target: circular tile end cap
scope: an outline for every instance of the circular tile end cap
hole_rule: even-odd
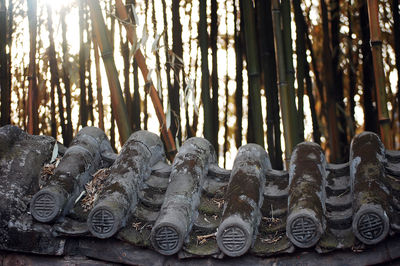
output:
[[[51,222],[56,219],[61,212],[63,204],[61,198],[60,200],[61,195],[53,191],[44,189],[35,194],[31,201],[30,208],[31,213],[34,219],[40,222],[46,223]]]
[[[317,244],[321,236],[322,232],[322,228],[321,223],[317,220],[315,216],[304,212],[301,212],[296,214],[289,216],[287,221],[286,228],[287,235],[291,242],[296,246],[300,248],[309,248]]]
[[[113,211],[109,208],[105,206],[99,206],[92,209],[89,215],[87,222],[89,230],[93,235],[101,239],[108,238],[114,235],[119,229],[118,225],[119,221],[115,217]]]
[[[218,229],[217,237],[217,243],[221,251],[225,254],[231,257],[236,257],[240,256],[244,254],[248,251],[251,246],[253,238],[251,233],[249,231],[249,226],[244,223],[246,222],[240,221],[229,221],[225,220]]]
[[[365,244],[370,245],[376,244],[380,242],[385,239],[388,234],[389,230],[389,219],[385,211],[380,206],[374,205],[364,205],[354,216],[352,225],[353,231],[355,235],[359,240]]]
[[[183,242],[183,235],[180,231],[178,227],[171,223],[165,222],[159,224],[153,228],[151,235],[151,240],[153,248],[157,251],[163,255],[172,255],[178,252],[182,248]]]

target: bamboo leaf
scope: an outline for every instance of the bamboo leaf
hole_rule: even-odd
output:
[[[159,42],[161,35],[157,34],[156,33],[155,39],[152,45],[152,53],[154,53],[159,50]]]
[[[147,78],[146,76],[147,81],[151,81],[151,77],[153,70],[154,69],[150,69],[147,75]]]
[[[142,37],[140,42],[140,46],[143,46],[144,47],[147,41],[149,36],[148,32],[144,26],[142,33]]]
[[[159,71],[157,70],[156,69],[157,81],[157,90],[160,98],[162,98],[162,94],[161,81],[161,76]]]
[[[139,18],[138,18],[136,10],[134,4],[131,4],[131,8],[133,15],[133,21],[134,19],[133,23],[138,26],[140,26],[139,23]]]
[[[171,111],[169,102],[168,101],[166,116],[166,125],[167,131],[170,127],[171,123]]]
[[[139,48],[139,43],[136,39],[136,43],[135,41],[134,43],[131,47],[130,51],[129,52],[129,61],[131,61],[133,56],[134,56],[136,52]]]
[[[176,55],[171,51],[170,50],[171,60],[171,65],[173,69],[174,67],[175,59]]]
[[[176,148],[178,152],[180,147],[179,145],[179,141],[177,135],[175,138]]]
[[[58,155],[58,145],[56,142],[53,149],[52,156],[50,162],[50,164],[54,162],[56,159]]]
[[[183,103],[185,102],[184,98],[182,97],[184,97],[181,93],[179,96],[179,105],[183,110],[184,106]]]

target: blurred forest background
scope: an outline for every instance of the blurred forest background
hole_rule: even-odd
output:
[[[265,147],[275,169],[282,169],[294,146],[304,140],[317,142],[323,147],[330,162],[340,163],[348,160],[350,143],[353,136],[365,130],[379,133],[388,149],[400,149],[400,95],[399,91],[400,49],[399,0],[206,0],[183,1],[175,0],[64,0],[0,0],[0,53],[1,125],[16,124],[31,133],[52,135],[67,146],[81,127],[91,125],[102,128],[111,139],[112,145],[118,150],[132,131],[147,129],[161,134],[171,157],[184,140],[193,136],[204,136],[215,146],[221,166],[230,167],[238,147],[246,143],[255,142]]]

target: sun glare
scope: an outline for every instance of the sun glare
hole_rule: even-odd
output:
[[[57,11],[61,9],[63,7],[68,5],[73,2],[75,2],[78,0],[44,0],[40,1],[39,0],[38,5],[41,2],[45,5],[50,5],[53,11]]]

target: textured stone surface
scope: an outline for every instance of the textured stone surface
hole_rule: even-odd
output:
[[[235,159],[233,168],[225,196],[224,210],[221,224],[218,229],[217,238],[217,242],[219,247],[226,255],[235,257],[245,254],[253,243],[257,233],[257,229],[261,219],[261,208],[263,200],[266,172],[272,168],[267,154],[261,146],[254,144],[247,144],[239,149],[238,154]]]
[[[160,161],[165,160],[165,154],[161,140],[156,134],[145,131],[139,131],[132,134],[123,146],[121,151],[110,169],[110,174],[105,183],[104,188],[88,217],[88,227],[91,233],[97,237],[102,238],[107,238],[112,236],[122,227],[126,226],[126,221],[136,208],[138,200],[138,189],[142,187],[144,180],[150,176],[152,167]]]
[[[109,166],[108,161],[102,161],[102,153],[111,153],[112,149],[107,137],[103,131],[94,127],[84,127],[73,140],[70,146],[66,151],[63,157],[52,175],[41,190],[34,195],[31,204],[31,212],[34,218],[41,222],[51,222],[57,219],[62,219],[73,207],[75,201],[83,190],[86,183],[92,179],[92,175],[100,168]]]
[[[289,238],[297,247],[307,248],[315,245],[325,230],[325,204],[326,194],[325,190],[326,184],[326,164],[325,157],[320,146],[314,143],[306,143],[304,142],[297,145],[292,155],[290,164],[289,181],[288,215],[286,231]]]
[[[68,255],[61,258],[42,258],[41,264],[47,263],[45,259],[61,265],[66,262],[86,264],[85,256],[96,259],[87,262],[96,265],[96,260],[137,265],[198,265],[242,264],[251,265],[307,263],[317,265],[374,264],[392,260],[398,258],[400,221],[400,151],[386,151],[375,134],[363,133],[353,141],[351,158],[348,164],[325,164],[320,146],[308,143],[300,146],[294,154],[289,172],[265,169],[256,163],[259,157],[256,152],[251,152],[245,161],[250,164],[253,173],[262,173],[266,184],[257,186],[259,197],[252,197],[247,190],[253,188],[243,174],[238,191],[228,189],[230,176],[242,172],[247,173],[245,166],[235,162],[233,171],[220,168],[215,162],[215,155],[207,141],[198,138],[190,140],[181,147],[175,163],[171,166],[164,161],[164,157],[150,156],[147,148],[156,155],[163,145],[144,145],[145,139],[133,145],[138,152],[135,156],[121,150],[118,161],[113,153],[101,154],[102,160],[111,163],[116,161],[115,172],[129,168],[126,175],[144,173],[126,198],[120,197],[126,204],[122,207],[125,220],[119,232],[106,241],[92,236],[82,218],[88,215],[79,207],[82,203],[76,202],[75,207],[65,218],[52,225],[34,221],[29,212],[29,203],[32,196],[38,189],[38,176],[42,165],[51,159],[55,142],[52,138],[40,136],[30,136],[14,126],[0,128],[0,198],[5,204],[0,204],[0,250],[52,255]],[[248,222],[256,227],[253,232],[255,238],[249,250],[239,258],[225,258],[218,246],[216,237],[219,225],[241,204],[234,204],[228,207],[230,199],[235,196],[240,199],[252,198],[257,204],[250,204],[251,209]],[[313,247],[316,251],[297,249],[286,235],[287,225],[291,223],[290,219],[299,209],[312,211],[322,229],[319,240]],[[166,214],[171,218],[175,230],[181,223],[182,243],[178,243],[177,254],[167,257],[152,250],[151,233],[157,225],[157,220]],[[352,225],[362,226],[367,225],[378,230],[375,215],[382,218],[387,213],[387,223],[390,235],[371,246],[365,245],[355,236]],[[0,256],[3,262],[11,263],[34,264],[41,260],[34,256],[20,257]],[[365,234],[370,238],[377,232],[366,230]],[[142,163],[132,162],[133,157],[143,159]],[[171,251],[175,242],[166,243]],[[306,215],[302,222],[303,228],[307,223]],[[174,237],[167,229],[163,234]],[[164,208],[169,200],[170,208]],[[330,253],[321,256],[317,253]]]
[[[39,189],[39,177],[42,166],[50,161],[52,155],[55,142],[53,138],[45,136],[31,136],[14,126],[5,126],[0,128],[0,238],[0,249],[35,253],[40,254],[62,254],[65,240],[61,239],[54,239],[51,234],[51,227],[46,225],[39,224],[35,224],[29,214],[29,203],[32,197]]]
[[[197,217],[197,208],[200,202],[200,198],[205,178],[208,172],[208,167],[216,162],[215,152],[211,144],[207,140],[199,138],[189,138],[183,145],[179,151],[173,162],[169,185],[166,192],[164,202],[161,208],[159,216],[153,228],[151,237],[153,246],[156,250],[165,255],[169,255],[177,253],[181,248],[190,231],[193,224]]]
[[[364,132],[354,138],[351,145],[350,166],[351,188],[353,196],[353,232],[359,240],[366,244],[375,244],[383,240],[387,235],[389,231],[389,216],[392,216],[392,209],[389,199],[390,196],[389,191],[383,181],[385,177],[385,171],[384,164],[386,160],[385,155],[385,148],[377,135],[373,133]]]

